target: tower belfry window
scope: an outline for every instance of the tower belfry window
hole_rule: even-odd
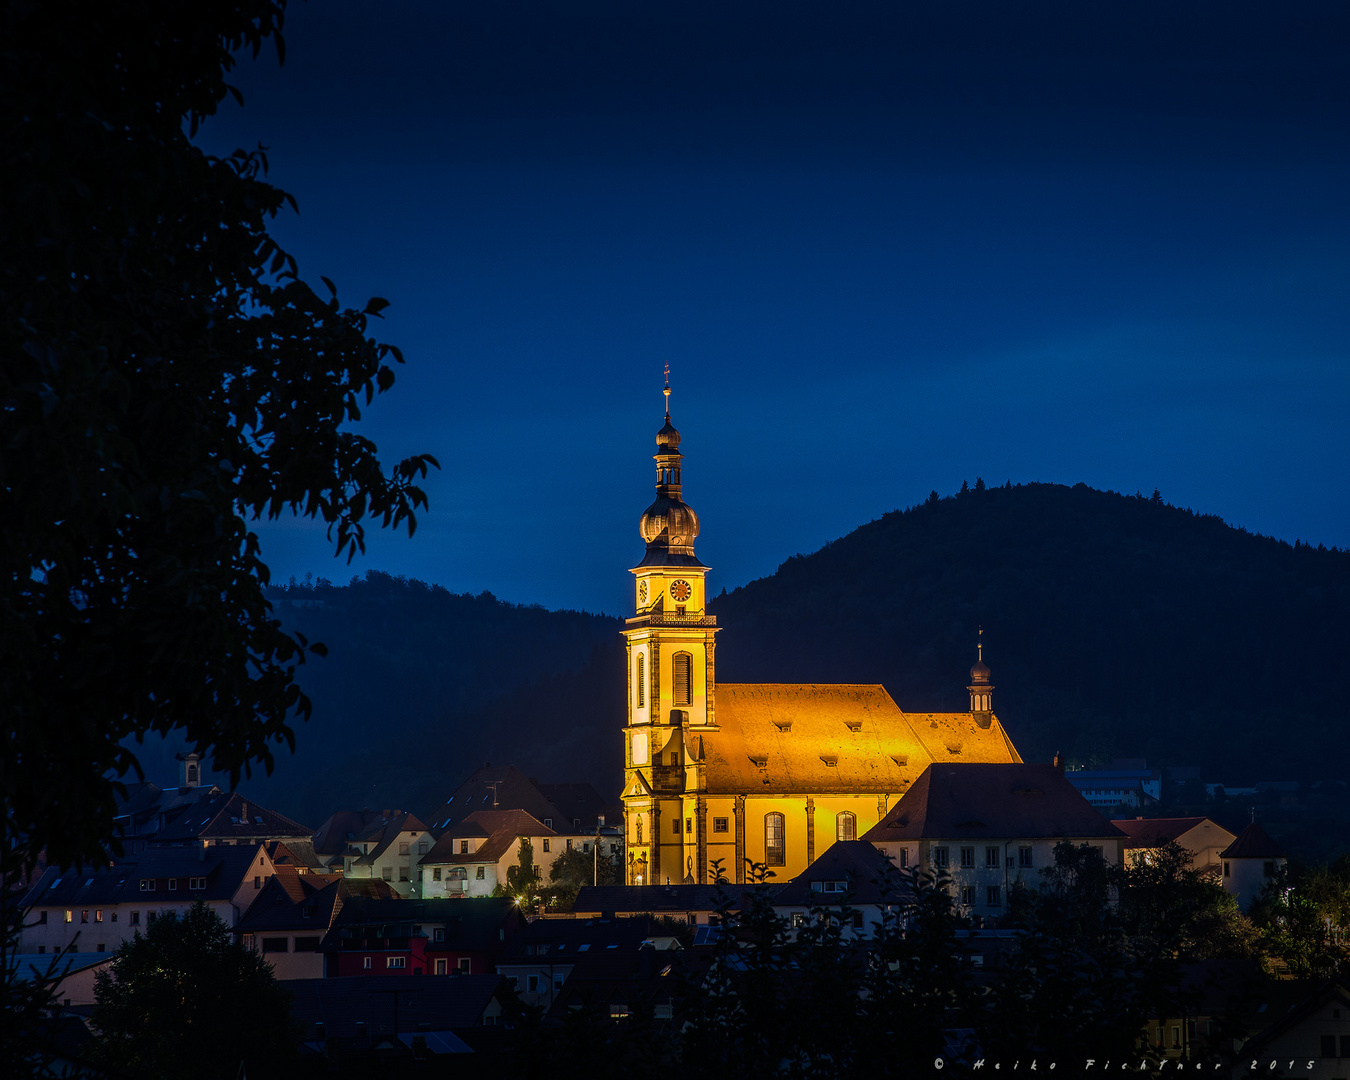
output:
[[[645,668],[645,655],[639,653],[636,660],[636,686],[637,698],[636,703],[638,708],[644,708],[646,703]]]
[[[677,706],[689,706],[692,702],[692,655],[688,653],[677,653],[673,658],[673,703]]]

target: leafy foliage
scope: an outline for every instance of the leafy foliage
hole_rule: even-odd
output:
[[[294,676],[311,648],[304,637],[283,632],[264,594],[269,574],[249,521],[293,512],[323,520],[339,554],[362,551],[366,524],[412,527],[426,497],[416,484],[435,460],[418,454],[383,472],[373,443],[347,429],[374,397],[392,387],[399,351],[367,336],[386,300],[345,309],[327,280],[322,296],[296,277],[296,263],[268,236],[268,222],[293,199],[265,181],[266,159],[261,150],[211,158],[192,144],[190,134],[223,100],[235,54],[281,40],[282,0],[188,4],[151,0],[112,5],[85,0],[16,3],[0,8],[0,141],[4,176],[0,263],[0,598],[7,645],[0,655],[0,696],[5,744],[0,757],[6,836],[25,836],[29,856],[44,846],[56,864],[98,859],[113,833],[114,789],[108,778],[138,769],[130,738],[175,732],[233,780],[272,763],[274,747],[292,743],[291,720],[310,712]]]
[[[1350,973],[1350,857],[1343,855],[1330,865],[1301,866],[1295,863],[1269,880],[1253,906],[1251,918],[1260,930],[1262,950],[1268,965],[1296,976],[1308,978],[1329,978]]]
[[[276,982],[271,967],[259,954],[232,942],[227,926],[200,900],[182,916],[163,914],[116,952],[109,971],[96,975],[94,1023],[100,1033],[99,1055],[103,1064],[115,1074],[167,1080],[182,1076],[186,1062],[194,1075],[232,1080],[244,1067],[249,1075],[284,1075],[299,1042],[290,1018],[290,994]]]
[[[506,891],[510,895],[518,898],[522,905],[529,906],[533,904],[537,896],[541,872],[534,862],[533,845],[530,837],[521,837],[517,865],[507,867]]]

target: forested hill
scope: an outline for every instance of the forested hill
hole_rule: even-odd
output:
[[[995,709],[1026,759],[1045,760],[1058,748],[1079,761],[1146,755],[1152,764],[1207,764],[1230,780],[1343,776],[1350,765],[1347,624],[1350,596],[1350,553],[1263,538],[1153,498],[1123,496],[1076,485],[1029,484],[968,490],[887,515],[810,555],[791,558],[774,574],[716,599],[720,681],[881,681],[905,710],[964,709],[978,626],[984,626],[985,658],[993,672]]]
[[[1156,500],[1044,483],[967,491],[884,516],[813,554],[791,558],[773,575],[716,598],[720,681],[882,682],[905,710],[964,709],[978,626],[983,625],[997,712],[1025,758],[1046,761],[1057,748],[1079,763],[1146,755],[1152,764],[1198,764],[1223,781],[1340,777],[1350,769],[1346,614],[1350,607],[1350,553],[1275,542]],[[244,785],[262,801],[314,826],[338,806],[398,806],[427,814],[482,762],[512,763],[544,780],[587,780],[614,797],[621,785],[624,664],[618,618],[517,606],[371,572],[346,586],[303,582],[272,593],[282,622],[329,646],[329,658],[307,663],[300,676],[314,703],[314,719],[300,728],[296,757],[283,754],[274,778]]]
[[[513,763],[546,779],[583,779],[612,786],[622,764],[617,732],[624,722],[619,619],[505,603],[488,593],[472,596],[374,571],[341,587],[322,579],[271,590],[270,598],[283,625],[327,646],[327,658],[312,658],[299,670],[299,682],[314,703],[311,722],[297,725],[297,754],[281,752],[272,778],[255,777],[241,786],[261,801],[315,827],[332,811],[343,807],[397,807],[424,814],[439,805],[470,772],[485,761]],[[612,748],[609,761],[596,747]]]

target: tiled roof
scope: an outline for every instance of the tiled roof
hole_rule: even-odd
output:
[[[1240,833],[1235,841],[1221,853],[1220,858],[1231,859],[1240,858],[1281,859],[1286,856],[1276,841],[1272,838],[1256,823],[1252,822]]]
[[[200,897],[208,901],[229,900],[245,880],[255,874],[255,862],[262,845],[239,845],[190,850],[149,850],[96,869],[62,871],[50,866],[25,899],[25,906],[48,907],[90,907],[142,901],[147,903],[190,902]],[[205,877],[206,889],[189,889],[190,879]],[[154,880],[155,890],[143,892],[140,887],[141,880]],[[166,884],[170,878],[177,882],[177,888],[170,893]]]
[[[288,980],[281,983],[293,996],[291,1015],[302,1026],[305,1039],[315,1038],[315,1025],[323,1022],[326,1038],[355,1038],[359,1033],[374,1037],[393,1034],[396,1001],[400,1033],[466,1028],[476,1026],[504,981],[497,975],[426,977],[415,981],[406,976],[381,976]]]
[[[1217,841],[1221,836],[1232,836],[1227,830],[1203,817],[1183,817],[1179,818],[1153,818],[1113,819],[1112,823],[1128,837],[1125,848],[1143,848],[1158,847],[1175,840],[1194,829],[1209,823]]]
[[[579,821],[581,829],[594,830],[599,816],[605,816],[607,822],[613,823],[622,819],[614,816],[615,808],[609,805],[590,783],[554,783],[535,785],[544,796],[563,815],[561,820],[555,819],[555,826],[561,832],[567,832],[574,821]],[[622,810],[621,803],[617,811],[621,816]]]
[[[235,933],[261,933],[269,931],[307,929],[320,936],[326,933],[336,912],[340,910],[344,883],[340,878],[308,874],[300,875],[287,868],[278,868],[276,876],[267,882],[258,897],[234,929]]]
[[[1121,831],[1104,819],[1054,765],[1016,764],[930,765],[916,783],[862,839],[875,843],[924,839],[1003,838],[1121,838]]]
[[[511,939],[499,956],[499,963],[517,963],[541,956],[559,960],[575,960],[588,954],[614,950],[634,952],[649,938],[669,935],[656,918],[641,915],[634,917],[597,917],[582,919],[539,919],[530,923]]]
[[[774,906],[803,906],[836,904],[842,897],[837,893],[813,888],[813,884],[847,882],[851,902],[873,904],[899,901],[910,889],[891,861],[867,840],[837,841],[773,898]]]
[[[557,833],[523,810],[485,810],[475,812],[460,826],[442,835],[428,853],[419,860],[419,865],[446,864],[496,863],[507,853],[517,837],[554,837]],[[459,839],[482,835],[477,832],[461,833],[457,830],[465,826],[487,831],[488,838],[474,853],[460,854]]]
[[[371,865],[396,842],[401,834],[409,832],[424,833],[428,831],[424,823],[413,814],[405,812],[402,815],[370,822],[362,833],[358,835],[355,842],[360,843],[370,843],[374,845],[368,854],[362,855],[355,860],[357,865]]]
[[[336,949],[341,938],[350,936],[357,927],[388,928],[426,926],[444,929],[444,941],[430,943],[433,950],[491,951],[503,940],[503,930],[508,938],[523,920],[513,900],[505,897],[476,898],[454,901],[440,898],[416,900],[375,900],[352,897],[344,899],[323,946],[324,950]],[[373,936],[402,936],[396,933],[381,934]]]
[[[285,840],[270,841],[267,845],[269,855],[277,866],[286,866],[321,871],[326,865],[315,850],[311,840],[300,838],[289,838]]]
[[[357,837],[363,834],[372,822],[382,822],[402,815],[406,811],[396,810],[363,810],[337,811],[322,823],[313,836],[314,849],[321,855],[338,855],[343,853]]]
[[[716,691],[716,731],[691,731],[685,754],[704,761],[708,788],[722,792],[902,792],[934,761],[1014,762],[1020,760],[996,718],[985,728],[969,713],[903,714],[881,685],[720,684]]]
[[[151,839],[158,844],[180,843],[197,839],[310,839],[312,830],[275,811],[265,808],[235,792],[216,794],[187,805],[167,816],[164,827]]]
[[[513,766],[493,766],[489,764],[479,768],[455,790],[448,800],[430,816],[429,825],[434,835],[440,837],[446,830],[475,812],[487,810],[523,810],[539,820],[553,819],[556,825],[571,820],[544,795],[536,784]]]

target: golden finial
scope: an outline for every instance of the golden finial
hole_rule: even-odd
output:
[[[664,364],[665,385],[663,391],[665,399],[665,410],[667,421],[669,418],[669,403],[671,391],[669,379],[670,368],[669,363]]]
[[[978,630],[977,648],[978,658],[982,664],[982,638],[983,630],[981,625]]]

